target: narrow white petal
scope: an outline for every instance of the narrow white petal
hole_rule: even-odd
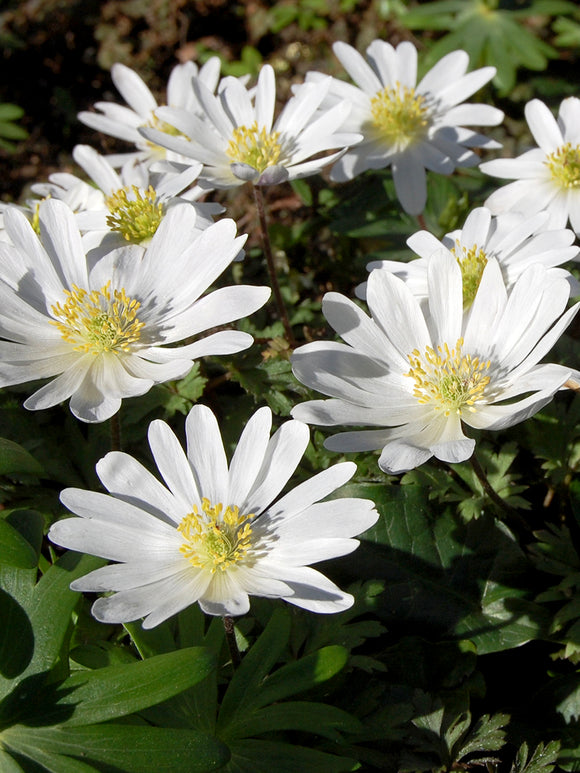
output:
[[[554,116],[546,105],[538,99],[533,99],[525,105],[525,115],[531,132],[540,148],[547,154],[551,153],[558,147],[563,144],[563,139],[561,131]]]
[[[158,469],[169,489],[179,503],[182,516],[191,512],[194,504],[200,505],[201,501],[201,496],[196,483],[195,477],[185,453],[175,434],[165,422],[156,419],[150,424],[148,436],[149,444]]]
[[[224,498],[228,493],[228,465],[217,420],[211,411],[207,407],[200,405],[195,405],[187,416],[185,428],[187,439],[187,456],[193,470],[200,496],[209,499],[212,505],[221,503],[225,506],[236,503],[224,502]]]
[[[237,503],[246,501],[249,491],[254,485],[259,472],[262,467],[263,462],[268,446],[272,422],[272,415],[269,408],[264,407],[255,412],[245,426],[231,460],[229,471],[229,502]]]

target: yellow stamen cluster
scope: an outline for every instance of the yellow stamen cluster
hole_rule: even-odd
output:
[[[225,511],[221,502],[213,506],[208,498],[202,498],[202,514],[198,511],[197,506],[193,505],[193,511],[185,516],[177,528],[186,540],[179,549],[193,566],[205,569],[214,574],[217,570],[224,571],[244,558],[252,546],[250,521],[255,514],[240,515],[238,506],[228,506]]]
[[[548,167],[553,181],[564,188],[575,188],[580,187],[580,145],[573,145],[568,142],[547,156],[546,163]]]
[[[131,188],[134,198],[129,198],[129,188],[122,188],[105,198],[105,202],[110,214],[106,220],[108,226],[113,230],[121,234],[124,239],[132,243],[139,244],[154,235],[165,213],[165,206],[157,200],[156,192],[151,185],[144,193],[134,184]]]
[[[75,351],[85,352],[94,354],[111,353],[119,354],[129,352],[133,344],[139,340],[141,328],[145,325],[137,317],[137,311],[140,306],[139,302],[128,297],[124,289],[110,292],[110,281],[99,290],[91,292],[73,285],[73,291],[65,290],[66,300],[62,305],[58,303],[52,307],[52,312],[56,319],[50,322],[58,328],[63,339],[72,344]]]
[[[475,411],[474,404],[483,397],[490,378],[486,374],[491,362],[480,362],[479,358],[462,354],[463,339],[459,338],[454,349],[450,349],[447,343],[434,349],[427,346],[423,355],[416,348],[408,357],[412,369],[404,375],[415,379],[414,394],[420,404],[431,404],[434,409],[443,411],[446,416],[454,413],[460,416],[463,410]]]
[[[259,129],[255,121],[250,127],[242,126],[235,129],[225,152],[232,161],[247,164],[261,173],[278,162],[281,152],[281,146],[279,142],[279,132],[268,133],[264,128]]]
[[[371,100],[372,123],[389,143],[405,147],[409,146],[425,136],[429,122],[429,112],[423,96],[415,93],[415,89],[400,85],[397,81],[395,88],[387,87],[377,93]]]
[[[484,250],[475,245],[468,249],[457,241],[455,246],[450,250],[456,258],[461,270],[463,291],[463,305],[464,309],[469,308],[475,298],[488,258]]]

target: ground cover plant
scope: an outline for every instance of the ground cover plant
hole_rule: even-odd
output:
[[[178,771],[492,771],[526,773],[580,770],[580,379],[578,331],[580,200],[580,11],[575,2],[486,0],[283,2],[44,2],[7,3],[0,13],[5,73],[0,99],[0,152],[3,163],[0,248],[0,770],[53,773]]]

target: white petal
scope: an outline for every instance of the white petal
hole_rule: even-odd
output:
[[[212,505],[222,503],[224,507],[235,503],[225,502],[224,498],[228,493],[228,466],[219,428],[216,418],[207,407],[200,405],[195,405],[188,415],[186,421],[187,455],[195,477],[200,496],[209,499]]]

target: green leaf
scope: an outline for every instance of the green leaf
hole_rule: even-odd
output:
[[[21,446],[14,442],[5,438],[0,438],[0,474],[4,475],[23,474],[42,476],[45,474],[43,468],[30,453]],[[2,133],[0,125],[0,135]]]
[[[290,620],[288,612],[284,607],[274,611],[265,629],[251,648],[246,654],[231,680],[222,701],[218,722],[221,733],[238,714],[244,714],[248,705],[252,703],[259,686],[277,661],[281,653],[287,644],[290,632]]]
[[[265,679],[261,690],[250,702],[250,706],[261,707],[303,691],[309,690],[330,679],[343,669],[348,659],[348,650],[340,645],[330,645],[287,665],[283,666]]]
[[[53,705],[48,705],[46,699],[43,706],[41,695],[33,713],[42,717],[42,724],[58,724],[65,726],[89,725],[122,717],[169,699],[202,680],[215,668],[215,657],[205,648],[189,648],[131,664],[106,667],[95,671],[86,671],[74,674],[59,685],[57,690],[49,692],[48,697],[53,698]]]
[[[36,551],[30,543],[5,519],[0,519],[0,563],[11,566],[23,569],[32,569],[36,567],[38,558]]]
[[[10,685],[2,684],[4,680],[9,681],[19,676],[27,667],[31,661],[34,648],[34,633],[28,616],[20,604],[4,590],[0,588],[0,619],[2,623],[0,627],[0,678],[0,699],[7,691]]]
[[[356,733],[361,731],[361,724],[356,718],[339,708],[321,703],[301,701],[286,701],[278,704],[274,704],[239,717],[236,722],[228,727],[227,740],[249,737],[275,731],[298,731],[320,735],[334,741],[340,740],[340,732]]]
[[[18,120],[24,116],[24,110],[19,106],[14,104],[8,103],[0,103],[0,121],[11,121]]]
[[[360,767],[354,760],[329,754],[297,745],[279,742],[265,741],[258,739],[245,739],[236,741],[231,744],[232,759],[230,763],[225,769],[224,773],[275,773],[296,773],[300,771],[306,773],[341,773],[355,770]]]
[[[4,773],[26,773],[23,769],[9,753],[2,749],[0,749],[0,770]],[[67,773],[64,770],[63,773]]]
[[[420,486],[386,486],[382,484],[354,484],[343,488],[343,495],[373,498],[381,515],[376,525],[366,533],[364,541],[348,564],[357,577],[384,577],[386,590],[377,598],[377,612],[389,627],[419,629],[441,637],[469,639],[475,643],[480,654],[511,648],[546,634],[548,615],[539,605],[532,602],[527,577],[530,567],[511,532],[500,522],[487,515],[466,523],[448,507],[442,513],[434,512],[426,490]]]
[[[553,27],[557,35],[554,41],[555,45],[561,47],[576,47],[580,46],[580,23],[562,17],[555,20]]]
[[[0,121],[0,136],[7,139],[18,140],[26,139],[28,136],[28,132],[24,128],[12,123]]]
[[[546,744],[540,742],[530,756],[527,743],[522,743],[518,750],[514,763],[512,766],[510,773],[551,773],[557,762],[560,748],[560,741],[551,741]]]
[[[106,724],[101,726],[62,728],[57,727],[39,728],[17,725],[3,731],[2,738],[4,747],[34,761],[45,752],[59,754],[94,765],[106,765],[126,773],[204,773],[218,769],[226,763],[230,756],[228,748],[217,739],[191,730],[140,726]]]

